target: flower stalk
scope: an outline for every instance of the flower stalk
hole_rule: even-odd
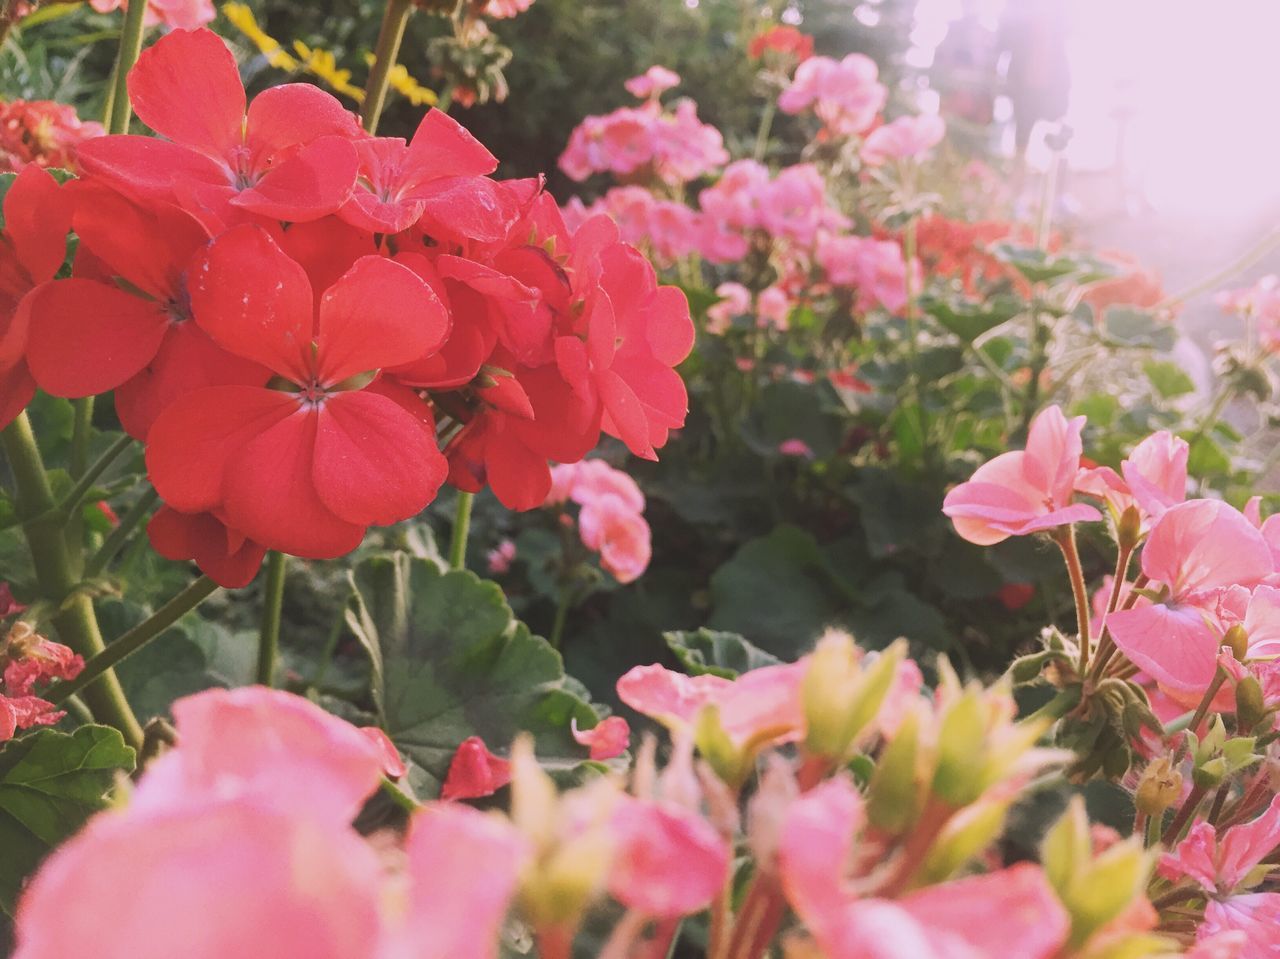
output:
[[[412,0],[388,0],[374,53],[375,59],[367,83],[361,117],[363,125],[368,133],[375,134],[384,108],[390,83],[390,75],[395,66],[408,22],[413,9]]]

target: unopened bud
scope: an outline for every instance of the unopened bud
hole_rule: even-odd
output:
[[[806,748],[811,754],[843,761],[859,734],[871,724],[883,705],[906,651],[906,642],[897,641],[868,663],[862,656],[852,637],[845,633],[831,631],[822,638],[812,656],[802,683],[801,694],[807,729]]]
[[[1135,795],[1135,805],[1144,814],[1150,817],[1160,816],[1180,799],[1183,778],[1168,757],[1159,757],[1147,765],[1141,776]]]
[[[1237,623],[1228,629],[1222,641],[1222,645],[1228,646],[1236,660],[1242,662],[1246,660],[1249,649],[1249,636],[1242,624]]]
[[[1137,507],[1131,504],[1123,511],[1117,524],[1117,542],[1121,550],[1133,550],[1137,545],[1141,536],[1141,515]]]
[[[1235,692],[1237,728],[1241,733],[1249,733],[1259,726],[1266,717],[1267,709],[1260,683],[1253,675],[1244,677],[1237,685]]]

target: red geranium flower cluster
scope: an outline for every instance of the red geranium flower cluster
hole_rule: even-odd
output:
[[[110,135],[82,146],[79,179],[61,188],[40,170],[19,178],[5,202],[6,230],[0,242],[0,376],[5,381],[0,426],[26,404],[34,383],[56,396],[81,397],[113,390],[123,428],[146,444],[150,478],[167,505],[150,526],[153,543],[166,557],[195,559],[217,581],[236,586],[251,579],[266,548],[316,558],[339,556],[359,544],[367,527],[412,517],[433,499],[446,479],[471,492],[487,484],[510,509],[536,508],[550,489],[549,463],[581,460],[607,431],[648,459],[684,421],[688,396],[674,368],[692,348],[693,330],[683,293],[657,284],[652,267],[601,217],[569,233],[538,180],[494,181],[495,157],[443,113],[430,112],[411,141],[367,136],[334,98],[312,86],[293,84],[268,89],[248,104],[232,54],[212,32],[175,30],[143,54],[128,79],[137,117],[165,138]],[[59,278],[68,225],[80,239],[71,277]]]
[[[0,103],[0,172],[18,172],[31,163],[43,167],[68,168],[73,165],[76,149],[83,141],[104,135],[103,125],[90,121],[81,121],[72,107],[52,101],[28,101],[17,99]]]
[[[751,59],[762,60],[771,51],[797,62],[803,62],[813,55],[814,47],[814,38],[789,25],[777,25],[767,29],[753,37],[748,47],[748,54]]]

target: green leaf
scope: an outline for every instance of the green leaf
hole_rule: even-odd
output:
[[[921,299],[921,307],[941,325],[964,341],[971,342],[983,334],[1015,317],[1024,310],[1026,304],[1019,298],[1004,293],[985,300],[972,300],[960,297],[942,298],[927,295]]]
[[[1162,398],[1169,399],[1195,391],[1194,383],[1184,370],[1174,362],[1150,360],[1142,365],[1152,385]]]
[[[922,547],[927,536],[940,527],[941,495],[928,488],[902,480],[888,470],[871,467],[859,471],[855,481],[845,488],[850,497],[859,507],[859,514],[869,552],[874,559],[890,556],[905,548]]]
[[[755,646],[739,634],[702,628],[695,631],[670,631],[663,634],[665,641],[684,669],[692,675],[710,674],[732,679],[745,672],[755,669],[780,664],[781,660]]]
[[[1127,306],[1111,306],[1103,313],[1103,336],[1116,346],[1153,349],[1164,351],[1172,350],[1176,342],[1176,330],[1172,325],[1149,311]]]
[[[466,571],[444,571],[431,560],[395,553],[363,560],[349,576],[354,590],[346,612],[347,624],[368,652],[372,663],[372,695],[382,727],[412,762],[409,782],[420,795],[437,795],[457,745],[470,736],[479,736],[495,751],[503,751],[521,729],[535,734],[538,758],[552,770],[575,771],[584,764],[584,750],[571,739],[570,720],[587,729],[597,722],[597,714],[564,672],[560,654],[515,619],[498,586]]]
[[[1101,260],[1078,252],[1066,253],[1050,253],[1035,247],[1021,247],[1006,243],[995,246],[995,256],[1017,269],[1031,283],[1049,283],[1070,276],[1079,284],[1091,283],[1112,276],[1115,272],[1113,267]]]
[[[82,726],[70,734],[48,729],[10,741],[0,753],[0,876],[0,908],[11,915],[24,880],[54,847],[76,832],[93,813],[108,806],[107,796],[118,773],[130,773],[135,766],[135,754],[116,729],[103,726]]]

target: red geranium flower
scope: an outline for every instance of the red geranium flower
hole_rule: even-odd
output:
[[[198,222],[177,207],[161,203],[139,205],[97,183],[79,182],[75,191],[76,208],[71,222],[80,240],[74,278],[45,284],[31,297],[27,359],[37,383],[50,394],[70,398],[94,395],[116,388],[115,405],[125,431],[143,441],[154,419],[178,395],[206,386],[239,383],[261,386],[270,376],[264,367],[223,351],[191,321],[188,291],[192,271],[202,260],[209,236]]]
[[[354,118],[333,96],[309,84],[287,84],[265,90],[248,106],[234,57],[219,36],[206,29],[173,31],[141,54],[128,79],[130,99],[138,118],[169,141],[143,136],[108,136],[84,143],[78,156],[83,170],[102,176],[138,195],[175,200],[213,225],[242,220],[245,212],[295,222],[312,220],[336,211],[347,201],[356,179],[358,160],[351,140],[362,135]]]
[[[263,229],[245,225],[226,232],[211,245],[190,292],[195,321],[220,345],[275,372],[279,389],[244,386],[211,387],[183,395],[158,417],[148,438],[147,463],[155,487],[170,507],[189,513],[221,510],[227,524],[264,547],[312,558],[338,557],[356,547],[368,525],[393,523],[414,515],[433,499],[447,471],[437,446],[431,409],[410,390],[374,376],[380,368],[408,363],[439,348],[449,329],[448,314],[427,285],[408,268],[378,256],[363,257],[316,301],[307,275]]]
[[[4,229],[0,234],[0,428],[7,426],[26,406],[34,396],[35,386],[25,358],[28,341],[30,293],[36,286],[53,278],[64,263],[72,209],[69,195],[49,173],[36,166],[28,166],[16,177],[4,199]]]
[[[207,512],[192,514],[181,513],[164,505],[149,522],[147,532],[152,546],[159,555],[175,561],[193,560],[203,573],[225,588],[239,588],[250,584],[260,567],[265,554],[264,547],[227,526],[217,513]]]

